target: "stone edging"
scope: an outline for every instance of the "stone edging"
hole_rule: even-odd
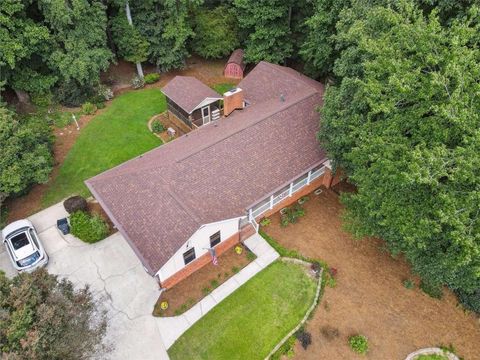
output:
[[[312,304],[299,324],[288,333],[272,350],[265,358],[265,360],[268,360],[274,353],[278,351],[281,346],[305,324],[313,310],[314,310],[318,303],[320,295],[322,281],[323,269],[324,268],[320,267],[316,292],[314,299]],[[297,259],[294,258],[282,257],[281,260],[308,266],[312,265],[312,263]]]
[[[450,360],[459,360],[459,358],[454,354],[448,351],[443,350],[439,348],[433,347],[431,348],[427,348],[421,349],[409,354],[406,358],[405,360],[415,360],[416,357],[420,355],[431,355],[433,354],[444,355]]]
[[[153,132],[152,128],[152,124],[153,122],[158,116],[163,114],[163,111],[162,113],[156,114],[149,119],[147,123],[147,127],[150,132],[157,137],[163,141],[160,136],[160,135],[154,132]]]

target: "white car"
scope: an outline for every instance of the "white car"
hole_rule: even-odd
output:
[[[43,247],[32,223],[27,220],[18,220],[5,227],[2,231],[2,241],[6,248],[13,266],[18,271],[25,271],[29,272],[34,270],[39,267],[45,266],[48,262],[49,258]]]

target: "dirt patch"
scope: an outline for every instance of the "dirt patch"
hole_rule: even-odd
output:
[[[272,215],[272,223],[263,229],[283,246],[298,251],[305,256],[324,260],[332,267],[338,269],[336,288],[327,288],[319,306],[307,327],[313,338],[312,345],[305,351],[298,343],[295,348],[295,358],[300,359],[403,359],[411,352],[424,347],[452,344],[460,355],[467,359],[480,359],[478,348],[480,341],[480,325],[478,320],[473,314],[464,312],[451,292],[446,290],[443,300],[436,300],[429,297],[417,288],[410,290],[405,288],[402,283],[406,278],[414,279],[418,285],[418,279],[411,274],[409,267],[403,259],[394,259],[384,249],[384,244],[381,240],[369,239],[358,241],[342,230],[341,215],[343,208],[339,201],[338,196],[333,190],[324,190],[319,196],[310,194],[310,200],[304,204],[306,215],[296,224],[291,224],[284,228],[280,226],[279,214]],[[366,356],[355,355],[350,349],[347,342],[349,336],[358,333],[368,336],[370,351]]]
[[[244,246],[242,254],[236,254],[235,247],[228,250],[218,258],[218,265],[216,266],[210,263],[194,273],[170,289],[162,293],[157,302],[153,311],[154,316],[174,316],[179,315],[190,308],[207,295],[215,288],[222,284],[256,258],[255,255]],[[164,301],[167,301],[169,306],[167,310],[160,310],[160,303]]]

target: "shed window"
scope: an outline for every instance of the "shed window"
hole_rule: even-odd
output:
[[[185,265],[186,265],[195,259],[195,248],[191,248],[183,254],[184,261]]]
[[[212,248],[216,245],[221,242],[221,236],[220,231],[219,231],[214,234],[210,236],[210,247]]]

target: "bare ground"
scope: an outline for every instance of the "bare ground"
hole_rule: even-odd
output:
[[[480,322],[472,313],[467,313],[458,305],[455,296],[447,289],[442,300],[431,299],[417,287],[411,291],[403,286],[403,281],[407,278],[418,280],[411,274],[408,264],[402,259],[394,259],[385,251],[383,242],[375,239],[355,240],[343,230],[340,216],[343,208],[339,201],[338,196],[333,190],[325,190],[320,196],[310,195],[310,200],[305,204],[306,216],[296,224],[283,228],[279,226],[279,214],[272,215],[272,224],[263,229],[285,247],[298,250],[306,256],[325,260],[330,266],[338,269],[336,288],[326,288],[324,296],[307,328],[312,333],[313,343],[306,351],[297,344],[295,350],[295,359],[355,359],[402,360],[411,352],[420,348],[442,345],[453,345],[459,355],[469,360],[480,360]],[[347,342],[349,336],[358,333],[367,336],[369,340],[370,350],[367,356],[356,355],[350,349]],[[336,338],[329,340],[321,333],[321,329],[327,326],[339,330],[340,335]]]

